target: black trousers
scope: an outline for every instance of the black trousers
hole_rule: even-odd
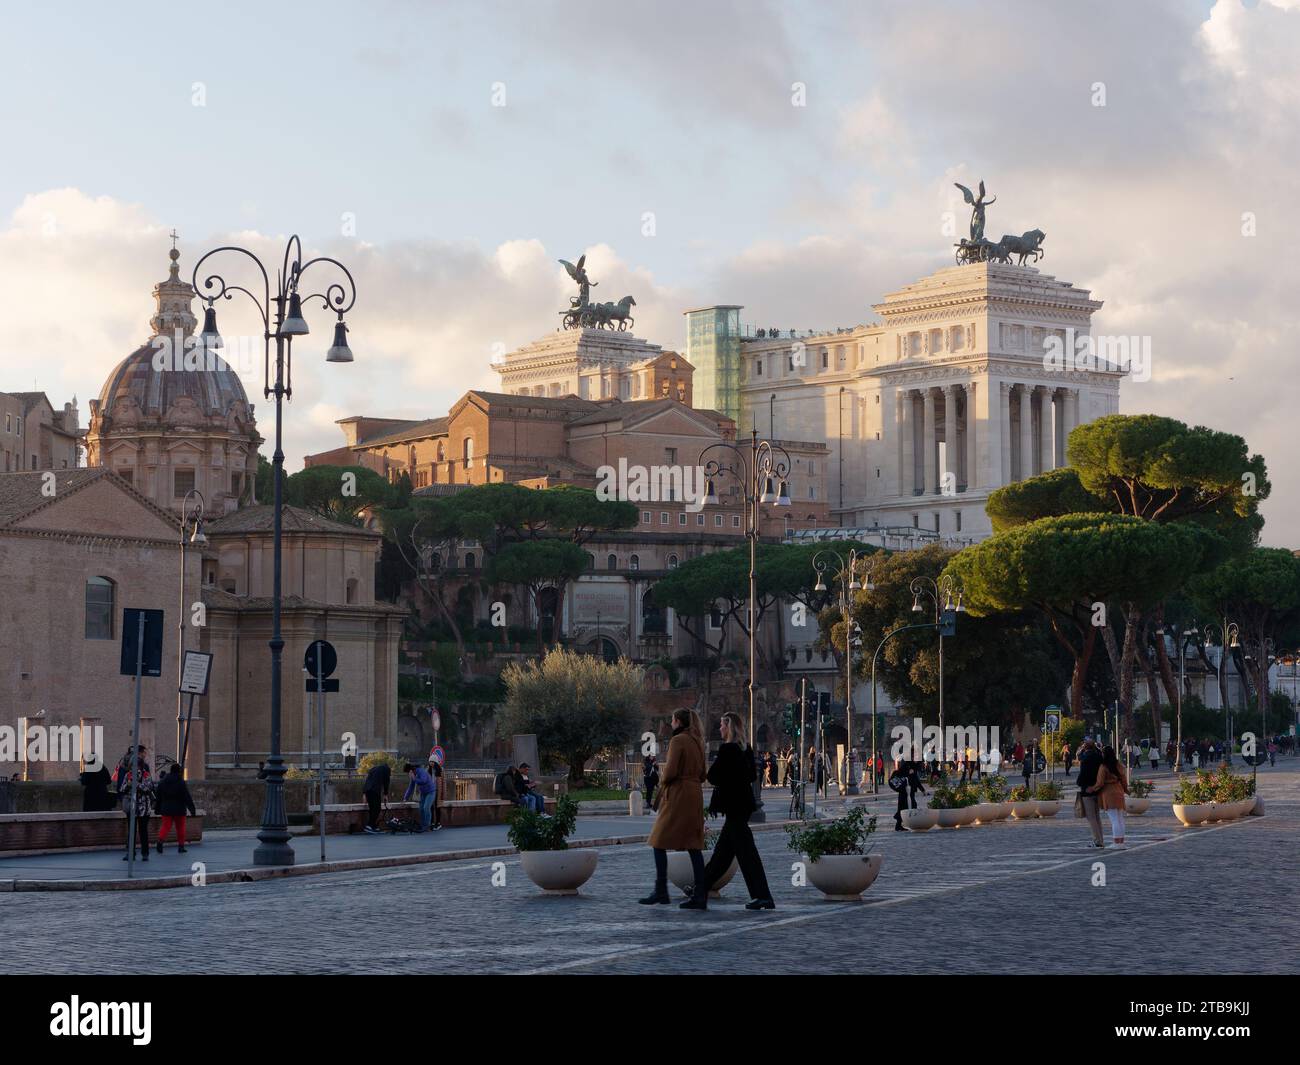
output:
[[[765,900],[772,898],[765,873],[748,821],[748,815],[730,814],[725,817],[717,844],[704,870],[704,882],[710,886],[725,873],[733,859],[737,860],[751,899]]]
[[[149,824],[149,815],[144,815],[136,818],[136,825],[135,842],[137,850],[147,854],[149,850],[148,828]],[[127,836],[126,845],[128,852],[131,845],[129,814],[128,816]]]
[[[367,821],[368,826],[373,829],[377,829],[381,814],[381,795],[377,792],[366,792],[365,796],[369,809],[369,815]]]
[[[653,848],[653,853],[656,875],[655,885],[656,891],[666,891],[667,885],[667,853],[665,849],[659,848]],[[689,850],[688,853],[696,882],[700,883],[704,880],[705,866],[701,851],[697,850]]]

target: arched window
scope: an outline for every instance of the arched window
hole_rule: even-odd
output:
[[[465,569],[474,569],[476,564],[475,554],[472,552],[467,552],[465,556]]]
[[[670,554],[668,558],[668,568],[673,569],[678,568],[678,556],[675,554]]]
[[[586,553],[587,559],[587,570],[595,570],[596,561],[595,557],[592,553],[588,552]]]
[[[639,556],[636,554],[631,554],[629,561],[629,568],[633,571],[639,570]]]
[[[114,639],[113,622],[115,615],[115,585],[113,581],[105,577],[96,576],[89,579],[85,587],[85,639],[110,640]]]
[[[617,555],[611,552],[607,557],[607,570],[617,570]]]
[[[468,436],[464,438],[462,446],[463,456],[463,467],[467,469],[472,466],[474,445],[472,437]]]
[[[445,451],[443,442],[439,441],[437,445],[437,449],[436,453],[438,462],[442,462],[445,461]]]
[[[346,582],[346,602],[351,605],[357,602],[356,598],[358,587],[358,582],[356,578],[348,578]]]

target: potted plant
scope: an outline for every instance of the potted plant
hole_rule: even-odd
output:
[[[1140,816],[1144,814],[1150,809],[1151,801],[1149,797],[1155,786],[1154,781],[1144,780],[1135,777],[1129,781],[1129,791],[1125,801],[1125,808],[1127,813],[1134,816]]]
[[[554,815],[542,814],[524,807],[517,807],[508,814],[508,841],[519,851],[521,866],[527,876],[546,894],[573,895],[594,873],[598,858],[598,852],[591,848],[569,849],[566,838],[575,830],[578,803],[565,793],[558,799]]]
[[[864,807],[855,807],[841,817],[826,822],[806,823],[786,826],[790,849],[802,855],[805,861],[808,879],[830,900],[855,900],[876,880],[883,862],[883,855],[869,853],[868,838],[876,830],[876,816],[867,817]]]
[[[979,788],[983,803],[992,808],[988,819],[994,821],[1006,819],[1011,814],[1011,805],[1008,800],[1009,788],[1005,777],[995,774],[984,776],[980,783]]]
[[[1185,826],[1192,826],[1214,821],[1230,820],[1249,813],[1254,809],[1256,801],[1253,779],[1235,775],[1227,765],[1222,765],[1216,772],[1200,768],[1194,777],[1181,776],[1174,793],[1172,809],[1177,819]]]
[[[955,828],[965,823],[966,811],[958,791],[944,782],[932,787],[928,803],[929,809],[936,812],[938,826],[944,828]]]
[[[932,808],[917,808],[915,809],[906,809],[901,812],[901,820],[904,827],[911,831],[926,831],[939,824],[939,810]]]
[[[1037,804],[1033,799],[1027,784],[1013,787],[1009,796],[1012,809],[1012,815],[1018,820],[1024,820],[1038,817]]]
[[[694,887],[694,872],[687,852],[674,851],[668,853],[668,863],[667,868],[669,880],[682,891],[688,893]],[[733,878],[738,869],[738,863],[734,858],[726,871],[711,885],[710,898],[719,898],[721,889]],[[718,830],[708,829],[705,835],[705,850],[711,851],[716,847],[719,834]]]
[[[1039,818],[1055,817],[1059,810],[1063,789],[1058,782],[1051,780],[1040,781],[1035,790],[1034,798]]]

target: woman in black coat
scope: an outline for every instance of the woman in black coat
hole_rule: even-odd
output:
[[[713,883],[725,873],[733,859],[737,860],[751,899],[745,906],[751,910],[775,909],[763,866],[747,821],[754,810],[753,785],[756,779],[755,757],[751,748],[742,745],[744,734],[740,716],[730,711],[720,719],[720,732],[723,743],[708,773],[708,780],[713,786],[709,809],[710,814],[723,814],[724,822],[717,844],[705,868],[704,879],[696,884],[691,898],[681,906],[685,909],[707,909],[708,894]]]

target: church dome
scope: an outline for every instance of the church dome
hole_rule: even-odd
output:
[[[178,400],[189,398],[204,416],[226,416],[239,404],[242,419],[249,406],[244,388],[235,370],[220,360],[215,360],[212,368],[184,369],[187,361],[203,362],[203,353],[195,349],[185,350],[184,341],[193,335],[196,323],[192,308],[194,288],[179,278],[178,263],[179,253],[174,247],[169,254],[171,261],[168,279],[155,286],[156,311],[150,321],[153,331],[150,341],[129,354],[109,375],[99,395],[98,408],[100,415],[111,417],[116,406],[134,406],[139,415],[145,417],[163,417]]]

